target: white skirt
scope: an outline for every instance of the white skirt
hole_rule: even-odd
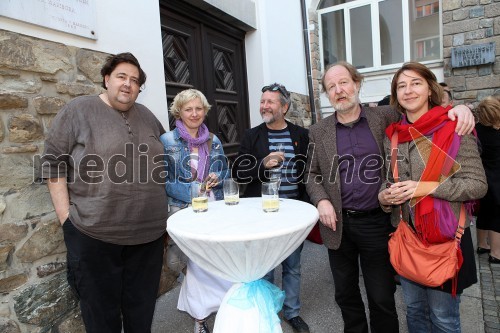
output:
[[[177,308],[190,314],[194,319],[203,319],[207,317],[211,314],[217,311],[226,293],[233,283],[218,277],[206,271],[192,261],[188,259],[186,275],[183,280],[179,296]]]

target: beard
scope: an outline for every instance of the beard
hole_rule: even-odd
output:
[[[261,117],[264,123],[269,124],[270,124],[276,121],[276,118],[274,114],[265,112],[267,113],[261,114]]]
[[[336,112],[343,113],[350,111],[355,108],[359,104],[357,96],[357,91],[355,91],[353,95],[347,96],[345,96],[345,100],[344,100],[340,102],[333,101],[335,102],[331,102],[332,107],[334,108]]]

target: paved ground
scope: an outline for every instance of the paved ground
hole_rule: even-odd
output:
[[[500,333],[500,264],[490,264],[488,261],[488,254],[483,254],[478,257],[480,288],[481,292],[484,326],[484,333]]]
[[[328,262],[326,248],[306,241],[302,258],[302,288],[301,292],[302,306],[301,315],[308,324],[312,333],[322,333],[343,332],[343,324],[340,311],[334,300],[334,286]],[[461,320],[463,333],[500,333],[499,309],[500,301],[500,265],[490,265],[487,260],[487,255],[482,255],[477,262],[479,267],[478,271],[480,282],[465,291],[461,298]],[[153,333],[188,333],[193,332],[193,323],[191,318],[186,314],[176,309],[179,286],[158,299],[153,326]],[[400,320],[400,333],[408,332],[406,327],[405,308],[402,298],[401,287],[397,288],[396,296],[397,307]],[[293,333],[292,329],[286,323],[282,322],[283,333]],[[212,315],[209,325],[212,329],[214,319]],[[473,237],[475,240],[475,228],[472,226]],[[365,290],[361,281],[361,290]]]

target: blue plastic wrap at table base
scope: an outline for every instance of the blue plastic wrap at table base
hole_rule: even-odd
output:
[[[273,284],[263,279],[261,279],[251,282],[242,284],[232,295],[227,301],[228,304],[239,308],[245,310],[253,307],[257,307],[259,312],[264,319],[259,326],[259,332],[272,332],[274,326],[280,322],[280,320],[277,314],[282,308],[285,296],[285,292],[281,290]]]

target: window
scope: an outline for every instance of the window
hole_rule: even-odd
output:
[[[431,59],[435,59],[439,52],[439,37],[430,38],[421,40],[415,40],[415,58],[420,60],[418,61],[423,61]]]
[[[439,1],[436,1],[430,4],[420,5],[420,7],[417,3],[416,8],[416,13],[417,13],[416,17],[419,18],[439,13]]]
[[[323,66],[342,60],[350,62],[363,72],[395,68],[407,61],[431,62],[442,60],[442,48],[440,26],[441,15],[432,15],[441,13],[440,0],[322,0],[318,6],[320,45]]]

